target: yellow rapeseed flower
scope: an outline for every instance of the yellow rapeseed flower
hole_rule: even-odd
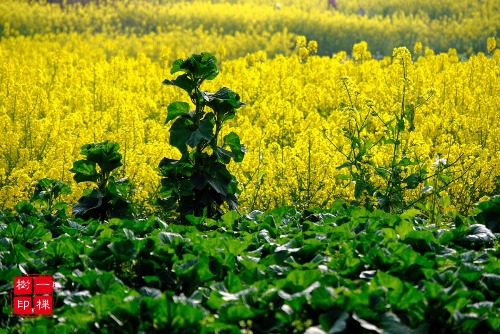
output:
[[[496,38],[494,37],[489,37],[487,40],[487,49],[488,53],[493,53],[496,48]]]

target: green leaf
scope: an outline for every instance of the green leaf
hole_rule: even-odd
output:
[[[232,154],[233,152],[235,162],[241,162],[243,159],[246,152],[245,146],[241,144],[239,136],[235,133],[231,132],[225,136],[224,137],[224,145],[226,145],[230,147]]]
[[[218,146],[216,148],[216,153],[217,155],[224,164],[229,164],[231,160],[232,157],[234,157],[233,153],[222,148]]]
[[[184,238],[179,234],[178,233],[166,232],[161,232],[157,235],[161,243],[161,245],[165,245],[166,244],[174,246],[174,247],[184,242]]]
[[[420,175],[416,173],[410,175],[403,180],[404,183],[406,183],[406,188],[409,189],[413,189],[417,188],[422,181],[422,179]]]
[[[436,299],[440,298],[441,295],[445,293],[444,291],[444,287],[436,283],[435,283],[428,281],[424,281],[423,284],[425,288],[424,292],[426,297],[430,299]],[[434,272],[434,270],[431,271]]]
[[[413,208],[411,208],[403,212],[400,216],[401,218],[405,220],[409,220],[415,217],[419,214],[420,214],[420,210]]]
[[[19,223],[14,221],[14,222],[9,223],[6,228],[5,228],[0,231],[1,235],[3,235],[12,239],[14,243],[17,243],[23,240],[23,228]]]
[[[203,97],[206,102],[206,105],[213,109],[218,116],[221,121],[223,121],[234,117],[235,113],[234,110],[240,108],[246,104],[240,101],[240,96],[227,87],[222,87],[218,92],[214,93],[210,93],[206,92],[202,94]]]
[[[169,143],[173,146],[177,148],[183,155],[187,153],[187,142],[190,138],[192,134],[191,127],[194,125],[193,122],[188,119],[184,118],[179,118],[175,120],[170,129],[170,138]]]
[[[291,289],[295,292],[302,291],[313,284],[315,282],[319,280],[322,276],[320,270],[294,270],[287,274],[285,287],[289,287]]]
[[[489,324],[492,328],[493,330],[497,332],[500,331],[500,316],[490,316],[492,317],[488,317],[487,320]]]
[[[232,305],[228,307],[222,312],[223,319],[224,319],[229,322],[236,322],[240,320],[245,320],[250,319],[254,317],[254,313],[251,309],[244,305]]]
[[[398,164],[401,166],[407,166],[412,164],[412,162],[410,158],[406,157],[405,157],[401,159]]]
[[[173,102],[167,107],[168,113],[165,123],[167,123],[171,120],[172,120],[180,116],[189,114],[190,108],[189,104],[185,102]]]
[[[103,203],[103,196],[101,192],[97,189],[93,189],[93,190],[89,195],[81,197],[76,205],[74,205],[72,210],[73,214],[77,217],[83,217],[81,218],[87,217],[87,214],[94,210],[101,208]]]
[[[495,292],[500,293],[500,274],[494,273],[484,273],[483,276],[483,281],[486,286],[492,291],[497,291]],[[495,268],[495,270],[497,269],[499,268]]]
[[[184,90],[189,94],[191,95],[193,90],[196,88],[196,83],[191,80],[187,74],[182,74],[175,79],[173,80],[167,80],[167,79],[163,81],[163,84],[168,85],[173,85],[178,87]]]
[[[195,80],[196,84],[200,84],[202,81],[207,79],[210,80],[214,79],[218,74],[216,65],[217,59],[212,54],[207,52],[204,52],[200,54],[193,54],[185,60],[181,59],[176,60],[172,65],[170,73],[174,74],[180,71],[184,72],[191,75]]]
[[[405,238],[406,241],[406,239],[423,240],[427,243],[430,243],[431,241],[435,241],[435,239],[433,233],[429,231],[419,231],[413,230],[407,234]]]
[[[467,282],[474,282],[481,278],[483,274],[483,268],[469,263],[462,263],[459,268],[458,271],[458,277],[462,278],[463,280]]]
[[[495,239],[495,235],[487,228],[484,225],[480,224],[474,224],[470,226],[469,227],[469,231],[468,231],[466,236],[459,241],[461,241],[469,243],[473,243],[484,244],[491,243]]]
[[[391,228],[382,228],[383,236],[389,239],[398,240],[398,238],[397,234],[395,230]]]
[[[181,67],[184,62],[184,60],[182,59],[176,59],[172,64],[171,70],[170,73],[173,74],[174,74],[180,71],[184,71]]]
[[[202,119],[198,127],[192,132],[189,138],[186,142],[189,146],[193,148],[197,146],[203,140],[210,142],[214,136],[213,131],[214,124],[212,119],[210,117]]]
[[[101,173],[108,173],[122,165],[121,160],[122,156],[119,152],[118,154],[119,144],[115,142],[104,141],[106,142],[87,144],[83,145],[81,149],[81,154],[87,157],[87,160],[98,164],[101,169]]]
[[[374,284],[376,284],[379,286],[384,287],[388,289],[401,290],[403,289],[403,282],[398,278],[394,276],[385,273],[385,272],[381,271],[377,271],[377,272],[373,279]]]
[[[404,119],[398,119],[397,124],[397,130],[401,132],[405,130],[405,124]]]
[[[234,223],[240,219],[240,214],[233,210],[231,210],[224,214],[221,218],[222,221],[224,222],[225,226],[231,227]]]
[[[338,310],[334,310],[324,314],[320,315],[319,320],[320,324],[323,329],[329,331],[326,333],[330,334],[343,333],[346,329],[347,325],[347,321],[350,317],[349,313],[342,311]]]
[[[96,167],[96,163],[91,161],[85,160],[78,160],[73,163],[73,167],[69,171],[75,173],[74,179],[77,183],[90,181],[91,182],[96,182],[100,176],[97,172]]]
[[[230,193],[229,185],[233,179],[231,175],[228,171],[225,165],[221,163],[214,163],[209,166],[208,174],[212,177],[208,178],[208,182],[214,189],[217,193],[226,196]]]
[[[375,170],[377,173],[379,175],[385,178],[388,178],[390,174],[390,170],[386,168],[382,167],[376,167]]]

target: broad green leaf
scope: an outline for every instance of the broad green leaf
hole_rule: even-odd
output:
[[[32,215],[37,211],[35,207],[29,202],[25,200],[22,200],[14,206],[14,209],[20,214]]]
[[[420,174],[416,173],[414,173],[405,178],[403,181],[406,185],[406,188],[409,189],[413,189],[417,188],[422,181]]]
[[[391,228],[384,228],[383,227],[382,232],[384,236],[385,237],[391,239],[398,240],[398,236],[395,230]]]
[[[214,163],[209,166],[208,172],[211,177],[208,179],[208,183],[212,186],[217,193],[223,196],[227,196],[229,192],[229,185],[232,180],[231,174],[228,171],[225,165],[221,163]]]
[[[292,291],[297,292],[302,291],[316,282],[321,279],[322,273],[318,270],[299,270],[297,269],[290,272],[287,276],[285,281],[282,281],[286,284],[283,286],[292,289]]]
[[[335,301],[333,289],[329,287],[319,286],[312,291],[310,295],[310,301],[311,307],[319,309],[326,309],[330,308],[335,304],[334,301]]]
[[[231,132],[225,136],[224,137],[224,145],[226,145],[230,147],[232,154],[233,152],[235,162],[241,162],[246,152],[245,146],[241,144],[239,136],[235,133]]]
[[[141,287],[139,290],[139,291],[142,296],[146,296],[151,297],[155,299],[157,299],[161,296],[162,292],[159,290],[154,288],[146,287]]]
[[[51,198],[56,198],[62,194],[67,194],[71,193],[71,189],[64,182],[47,178],[43,178],[37,182],[32,199],[33,200],[41,199],[43,200],[47,200]]]
[[[184,62],[184,60],[182,59],[176,59],[172,64],[170,73],[173,74],[174,74],[180,71],[184,71],[183,70],[181,67]]]
[[[401,214],[400,215],[401,218],[405,220],[409,220],[413,218],[419,214],[420,214],[421,211],[417,209],[413,208],[411,208],[405,211]]]
[[[397,234],[403,239],[410,233],[413,231],[413,224],[406,220],[402,220],[394,229],[395,229]]]
[[[224,87],[215,93],[210,93],[206,92],[202,94],[203,98],[206,102],[207,106],[213,109],[216,115],[218,120],[222,122],[229,119],[234,118],[235,114],[235,110],[246,104],[240,101],[240,96],[227,87]]]
[[[459,311],[463,309],[468,303],[468,299],[459,297],[460,298],[452,298],[450,301],[449,299],[444,307],[444,308],[449,311],[450,314],[452,314],[456,311]]]
[[[406,157],[405,157],[401,159],[398,164],[402,166],[407,166],[412,164],[412,162],[410,158]]]
[[[12,222],[7,225],[7,227],[0,231],[1,235],[7,236],[7,237],[11,238],[14,244],[16,244],[22,241],[24,241],[23,238],[24,236],[23,231],[23,227],[17,222]]]
[[[212,119],[208,118],[204,118],[200,123],[198,127],[192,129],[190,136],[185,143],[189,145],[189,146],[193,148],[197,146],[203,140],[210,142],[214,136],[213,131],[214,124]]]
[[[347,326],[347,321],[350,317],[349,313],[342,310],[333,310],[326,313],[320,314],[319,321],[322,328],[329,334],[343,333]]]
[[[178,87],[182,89],[188,93],[189,94],[193,93],[192,92],[196,87],[196,83],[192,81],[188,75],[186,74],[181,74],[183,75],[179,75],[176,79],[172,80],[167,79],[163,81],[163,84],[168,85],[173,85]]]
[[[73,168],[70,169],[71,172],[75,173],[74,179],[77,183],[90,181],[91,182],[95,182],[99,179],[99,175],[96,169],[96,163],[91,161],[85,160],[78,160],[73,163]]]
[[[500,332],[500,316],[492,316],[487,318],[488,323],[494,331],[498,332],[499,330]]]
[[[97,143],[86,144],[82,146],[81,150],[81,154],[87,157],[87,160],[98,164],[101,169],[101,173],[108,173],[122,165],[121,159],[122,155],[118,153],[119,147],[119,143],[106,141],[105,142]]]
[[[495,239],[495,235],[487,228],[484,225],[480,224],[475,224],[470,226],[466,236],[460,240],[462,241],[470,243],[476,243],[483,244],[490,243]]]
[[[402,283],[400,279],[394,276],[387,274],[386,273],[382,271],[378,271],[376,275],[375,274],[375,278],[374,282],[375,282],[381,286],[384,286],[388,288],[398,289]]]
[[[187,154],[187,142],[190,138],[192,134],[191,127],[193,126],[193,122],[185,118],[179,118],[174,121],[169,131],[170,133],[170,138],[169,143],[173,146],[177,148],[183,154]]]
[[[436,283],[429,281],[424,281],[423,284],[425,288],[424,292],[426,297],[432,299],[437,299],[443,294],[444,294],[443,288],[444,287]]]
[[[179,244],[184,242],[184,238],[179,234],[177,233],[165,232],[161,232],[157,235],[162,245],[167,244],[169,244],[175,246]]]
[[[72,211],[75,216],[85,218],[90,212],[94,210],[98,210],[102,209],[103,198],[102,194],[98,189],[94,189],[89,195],[81,197],[76,205],[73,206]]]
[[[190,108],[189,104],[185,102],[172,102],[167,108],[168,114],[165,123],[168,123],[169,121],[174,119],[180,116],[189,114]]]
[[[425,299],[421,291],[410,285],[406,284],[405,287],[405,292],[401,296],[396,304],[397,308],[401,309],[415,312],[417,309],[416,305],[425,301]]]
[[[435,239],[433,233],[429,231],[422,231],[412,230],[406,235],[405,239],[423,240],[427,243],[430,243],[431,241],[435,241]]]
[[[132,259],[136,257],[137,256],[136,252],[135,247],[132,241],[128,239],[113,242],[107,246],[112,252],[117,260],[124,262]]]
[[[230,211],[229,211],[222,216],[221,219],[227,227],[232,227],[233,224],[239,219],[240,219],[240,214],[233,210],[232,210]]]
[[[496,267],[496,272],[484,273],[483,276],[483,281],[488,288],[492,291],[496,291],[499,295],[500,293],[500,274],[499,267]]]
[[[460,278],[464,279],[464,281],[469,282],[474,282],[481,278],[483,274],[483,268],[469,263],[462,263],[458,269],[457,273]]]
[[[231,305],[226,308],[221,310],[221,316],[222,316],[224,320],[231,322],[237,322],[237,321],[250,319],[254,317],[254,312],[248,307],[244,305]]]

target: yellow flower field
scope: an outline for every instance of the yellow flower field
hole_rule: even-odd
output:
[[[186,37],[190,41],[204,40],[209,42],[196,44],[196,50],[188,51],[179,32],[171,31],[143,35],[95,34],[72,32],[43,33],[30,36],[16,34],[0,39],[0,200],[0,209],[11,207],[20,200],[29,198],[35,182],[44,177],[65,180],[74,192],[66,199],[72,204],[81,196],[84,186],[74,183],[69,169],[78,158],[82,144],[107,140],[119,142],[125,164],[118,172],[133,181],[135,202],[149,206],[159,188],[159,178],[155,169],[162,157],[179,157],[179,152],[168,144],[168,128],[164,123],[167,113],[166,108],[170,102],[187,99],[178,90],[161,84],[164,79],[172,77],[168,71],[172,60],[206,48],[218,57],[221,74],[203,87],[210,92],[226,85],[239,94],[246,105],[223,131],[223,135],[233,131],[239,134],[248,151],[242,163],[230,166],[243,190],[240,199],[242,211],[271,208],[277,205],[292,204],[304,206],[325,205],[338,197],[352,197],[352,186],[335,177],[343,171],[335,169],[345,161],[330,141],[341,147],[347,144],[341,132],[350,116],[342,106],[350,103],[349,93],[361,112],[372,105],[383,119],[389,119],[400,107],[403,81],[401,65],[390,56],[372,60],[370,44],[353,44],[352,57],[343,52],[325,56],[299,54],[289,47],[293,36],[286,33],[272,36],[272,58],[263,50],[238,57],[231,42],[251,43],[252,37],[225,37],[210,44],[210,34],[200,29],[199,34]],[[500,175],[499,138],[500,134],[500,50],[495,48],[495,38],[481,41],[489,53],[478,52],[461,61],[456,50],[436,54],[425,44],[406,45],[412,53],[412,63],[408,65],[407,104],[424,98],[428,101],[415,109],[414,128],[403,144],[430,167],[437,155],[452,162],[461,157],[454,170],[461,179],[450,186],[451,208],[466,210],[483,196],[499,190],[495,180]],[[376,137],[380,132],[380,123],[375,120],[365,135]],[[390,158],[390,151],[375,150],[375,160],[383,162]],[[344,82],[349,82],[349,91],[345,90]]]

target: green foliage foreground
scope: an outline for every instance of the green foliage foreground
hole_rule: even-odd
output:
[[[103,221],[67,218],[62,210],[55,214],[42,214],[29,202],[18,203],[15,212],[0,212],[0,282],[1,332],[52,333],[82,332],[161,333],[354,333],[492,333],[500,331],[500,257],[497,233],[500,202],[498,197],[480,204],[470,218],[457,215],[450,227],[438,229],[415,218],[417,211],[413,209],[397,215],[377,210],[372,212],[337,201],[327,210],[298,213],[291,207],[282,207],[266,213],[256,211],[242,216],[231,210],[217,220],[186,216],[192,225],[168,224],[157,218],[140,220],[112,219]],[[11,315],[9,290],[13,284],[13,277],[24,273],[53,274],[55,279],[55,311],[51,318],[24,319]]]

